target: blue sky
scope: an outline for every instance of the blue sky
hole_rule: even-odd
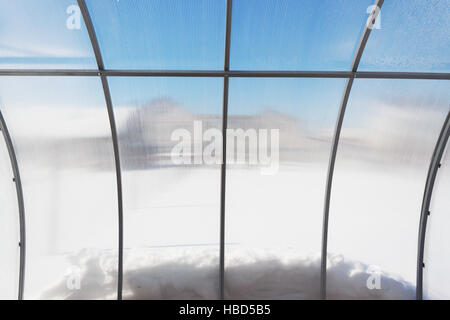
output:
[[[245,69],[270,70],[348,70],[361,32],[368,15],[367,10],[374,0],[234,0],[233,7],[231,54],[231,68],[239,70]],[[226,4],[224,0],[87,0],[107,69],[223,69]],[[73,0],[0,0],[0,67],[27,68],[95,68],[95,62],[89,38],[82,20],[80,30],[69,30],[65,24],[70,15],[66,9],[77,2]],[[450,68],[450,0],[386,0],[381,15],[381,29],[374,28],[361,61],[361,70],[425,71],[448,72]]]
[[[69,16],[66,11],[69,6],[77,3],[72,0],[18,0],[12,1],[0,0],[0,68],[72,68],[83,69],[96,67],[91,44],[83,23],[80,30],[69,30],[66,26],[66,22]]]
[[[325,70],[349,70],[354,50],[367,17],[366,10],[368,6],[372,4],[371,0],[348,1],[344,0],[314,0],[292,1],[252,0],[238,1],[233,2],[233,13],[231,47],[231,68],[238,69]]]
[[[106,67],[113,69],[123,68],[140,69],[223,69],[223,64],[225,17],[226,4],[224,0],[159,0],[145,1],[141,0],[127,1],[97,1],[87,1],[97,33]]]
[[[374,29],[370,36],[359,67],[360,70],[381,71],[441,72],[450,72],[450,0],[386,0],[381,11],[381,29]]]
[[[372,0],[351,1],[352,5],[346,0],[305,0],[301,1],[239,0],[233,2],[233,14],[231,48],[231,67],[235,69],[294,69],[298,70],[327,69],[345,70],[349,68],[354,49],[367,16],[366,10]],[[97,1],[88,1],[88,3],[103,53],[106,66],[113,69],[121,68],[144,69],[223,69],[226,7],[226,0],[209,0]]]
[[[231,69],[282,70],[348,70],[360,35],[368,15],[367,8],[374,0],[234,0],[233,5],[233,17],[231,43]],[[106,66],[111,69],[223,69],[226,0],[87,0]],[[91,46],[83,20],[79,30],[70,30],[65,26],[69,15],[66,11],[70,5],[77,4],[75,0],[42,0],[38,2],[33,0],[0,0],[0,68],[64,68],[91,69],[96,67]],[[430,71],[450,71],[450,43],[449,0],[386,0],[381,16],[381,29],[373,30],[361,62],[361,70]],[[236,113],[249,113],[269,108],[292,114],[307,114],[320,119],[320,113],[335,107],[339,102],[344,80],[278,79],[233,79],[230,83],[230,107]],[[175,79],[111,78],[111,91],[118,105],[143,104],[156,98],[168,96],[196,111],[210,110],[215,113],[222,100],[222,79]],[[73,92],[88,94],[93,90],[85,90],[81,81],[66,81],[73,86]],[[66,80],[46,80],[54,88],[65,85]],[[26,96],[19,97],[26,103],[34,96],[43,96],[38,92],[31,92]],[[62,93],[66,90],[52,90],[56,100],[65,98]],[[85,101],[98,101],[88,96]],[[413,90],[412,94],[421,94],[419,90]],[[20,79],[10,85],[19,85]],[[318,111],[302,111],[298,108]],[[404,87],[415,86],[412,82]]]
[[[436,80],[411,80],[387,79],[356,79],[353,84],[345,115],[344,127],[360,127],[365,124],[361,123],[360,119],[368,120],[368,115],[373,116],[377,114],[376,111],[385,107],[395,107],[399,110],[404,109],[408,112],[422,113],[424,117],[430,112],[437,112],[442,114],[442,123],[447,113],[450,109],[450,81]]]
[[[194,112],[202,114],[220,114],[222,111],[222,102],[223,78],[189,78],[167,77],[110,77],[109,80],[110,89],[114,105],[119,108],[124,107],[130,107],[145,106],[155,99],[163,98],[164,99],[168,98],[188,109]]]

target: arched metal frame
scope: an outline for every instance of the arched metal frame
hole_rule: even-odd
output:
[[[229,77],[224,75],[223,84],[223,102],[222,125],[222,153],[221,176],[221,181],[220,214],[220,241],[219,264],[219,299],[224,301],[225,293],[225,221],[226,179],[226,163],[227,155],[226,151],[227,145],[227,135],[228,105]],[[228,72],[230,68],[230,48],[231,36],[232,0],[227,0],[225,45],[224,62],[224,72]]]
[[[435,181],[445,148],[447,144],[450,134],[450,110],[448,113],[437,141],[435,147],[430,163],[424,193],[421,211],[419,230],[418,241],[417,268],[416,291],[416,300],[423,300],[423,268],[425,267],[424,260],[425,241],[428,216],[430,215],[430,205]]]
[[[346,108],[348,101],[354,78],[354,76],[347,80],[341,102],[334,133],[329,161],[326,186],[325,194],[323,219],[322,242],[321,262],[320,285],[320,291],[321,299],[326,299],[326,279],[327,257],[328,230],[329,216],[329,212],[333,177],[336,157],[342,125],[344,119]],[[351,71],[356,74],[358,66],[373,26],[383,4],[384,0],[376,0],[371,13],[366,23],[365,27],[358,44],[357,48],[351,67]]]
[[[117,187],[118,205],[118,270],[117,293],[117,299],[122,300],[123,274],[123,208],[122,185],[121,169],[117,131],[111,97],[108,82],[106,75],[98,74],[101,78],[102,85],[109,118],[115,162]],[[104,70],[104,65],[100,49],[96,35],[91,18],[84,0],[78,0],[78,4],[80,8],[90,39],[99,71]]]
[[[25,210],[22,186],[19,168],[15,152],[14,146],[5,121],[1,111],[0,112],[0,130],[2,131],[3,135],[7,148],[10,159],[12,169],[13,173],[13,181],[15,184],[18,203],[19,215],[19,228],[20,236],[19,234],[20,241],[18,245],[20,246],[19,276],[18,297],[19,300],[23,300],[24,284],[25,276],[26,242],[25,214]]]
[[[221,174],[219,285],[219,298],[224,300],[225,246],[225,200],[226,178],[226,134],[228,115],[228,94],[229,78],[235,77],[242,78],[336,78],[347,79],[340,105],[338,116],[335,126],[330,155],[327,176],[324,204],[320,280],[320,293],[322,299],[326,299],[326,267],[329,211],[335,162],[341,130],[347,104],[354,79],[409,79],[450,80],[450,73],[418,72],[394,72],[358,71],[358,66],[370,34],[371,28],[385,0],[376,0],[357,47],[350,71],[272,71],[230,70],[230,54],[232,14],[232,0],[227,0],[224,66],[223,70],[110,70],[105,69],[99,45],[94,28],[85,0],[77,0],[89,35],[97,64],[97,70],[58,69],[54,70],[32,69],[7,69],[0,70],[0,76],[89,76],[100,77],[104,93],[112,135],[116,172],[118,204],[118,275],[117,298],[122,300],[123,272],[123,210],[121,169],[117,131],[110,92],[107,77],[135,77],[139,76],[148,77],[220,77],[224,79],[223,96],[223,115],[222,124],[223,142]],[[439,161],[443,151],[441,142],[444,136],[448,137],[450,131],[448,115],[445,124],[437,145],[430,164],[422,208],[419,235],[419,243],[417,277],[417,299],[422,298],[422,278],[423,252],[425,237],[427,215],[432,191]],[[25,268],[25,212],[22,188],[18,166],[13,145],[4,119],[0,111],[0,125],[7,145],[13,171],[19,205],[20,229],[20,261],[19,284],[19,299],[23,299]]]

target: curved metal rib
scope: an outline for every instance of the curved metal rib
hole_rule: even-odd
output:
[[[324,205],[322,237],[321,265],[320,278],[320,291],[321,299],[326,299],[326,279],[327,257],[328,226],[329,218],[329,211],[333,176],[336,157],[340,134],[348,100],[357,69],[373,25],[385,0],[376,0],[373,8],[360,39],[358,45],[351,67],[351,69],[353,76],[347,80],[341,102],[333,137],[328,169]]]
[[[97,74],[100,76],[104,93],[109,119],[113,144],[115,163],[117,184],[118,206],[118,228],[119,226],[118,235],[118,276],[117,299],[122,300],[123,274],[123,211],[122,188],[122,184],[120,160],[119,151],[117,130],[115,120],[111,97],[108,82],[106,76],[100,72]],[[78,4],[80,8],[88,32],[95,56],[98,68],[99,71],[104,71],[104,65],[94,27],[84,0],[78,0]]]
[[[432,195],[435,181],[442,157],[448,140],[450,135],[450,111],[449,111],[446,118],[437,141],[435,147],[430,163],[427,177],[425,187],[422,205],[418,237],[417,273],[416,286],[416,300],[423,300],[423,279],[424,257],[425,240],[427,223]]]
[[[225,208],[226,174],[226,157],[227,137],[226,133],[227,129],[228,111],[228,99],[229,77],[224,75],[223,100],[222,127],[222,154],[221,177],[220,221],[220,239],[219,280],[219,298],[223,301],[225,293],[225,219]],[[230,68],[230,48],[231,34],[232,0],[227,0],[226,30],[225,39],[224,72],[228,72]]]
[[[16,190],[18,203],[19,214],[20,236],[20,244],[19,242],[20,250],[19,275],[18,300],[23,300],[24,285],[25,277],[26,244],[25,214],[24,200],[23,195],[22,186],[19,169],[14,147],[6,124],[1,111],[0,112],[0,130],[2,131],[5,141],[10,159],[13,172],[14,180],[16,186]]]

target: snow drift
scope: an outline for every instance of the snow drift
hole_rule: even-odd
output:
[[[124,299],[217,299],[218,285],[218,251],[216,247],[204,248],[158,248],[126,250],[124,262],[124,282],[123,295]],[[319,299],[319,281],[320,257],[314,256],[299,258],[291,253],[279,253],[237,248],[227,248],[225,283],[225,299]],[[117,287],[117,257],[110,252],[91,250],[84,250],[68,257],[79,264],[56,284],[44,292],[39,298],[44,299],[115,299]],[[368,290],[367,281],[371,275],[369,266],[355,261],[349,261],[340,255],[330,255],[328,263],[328,299],[414,299],[415,287],[395,275],[379,272],[381,289]]]

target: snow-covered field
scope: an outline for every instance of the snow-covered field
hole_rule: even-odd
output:
[[[306,164],[301,166],[281,166],[278,174],[262,177],[260,170],[230,168],[227,172],[226,245],[226,297],[244,299],[318,299],[323,196],[326,168]],[[161,299],[169,298],[192,299],[217,298],[218,283],[220,171],[216,169],[160,168],[162,169],[123,171],[124,201],[124,297],[130,299]],[[415,250],[424,172],[398,171],[385,173],[352,167],[337,167],[330,219],[328,278],[328,298],[389,299],[408,299],[414,297]],[[27,250],[26,298],[68,298],[98,299],[115,297],[117,268],[117,210],[114,172],[79,172],[67,170],[61,171],[56,180],[45,180],[29,174],[23,185],[26,193],[28,246]],[[375,270],[380,277],[380,289],[368,289],[367,282]],[[48,196],[50,190],[54,190],[52,197]]]

